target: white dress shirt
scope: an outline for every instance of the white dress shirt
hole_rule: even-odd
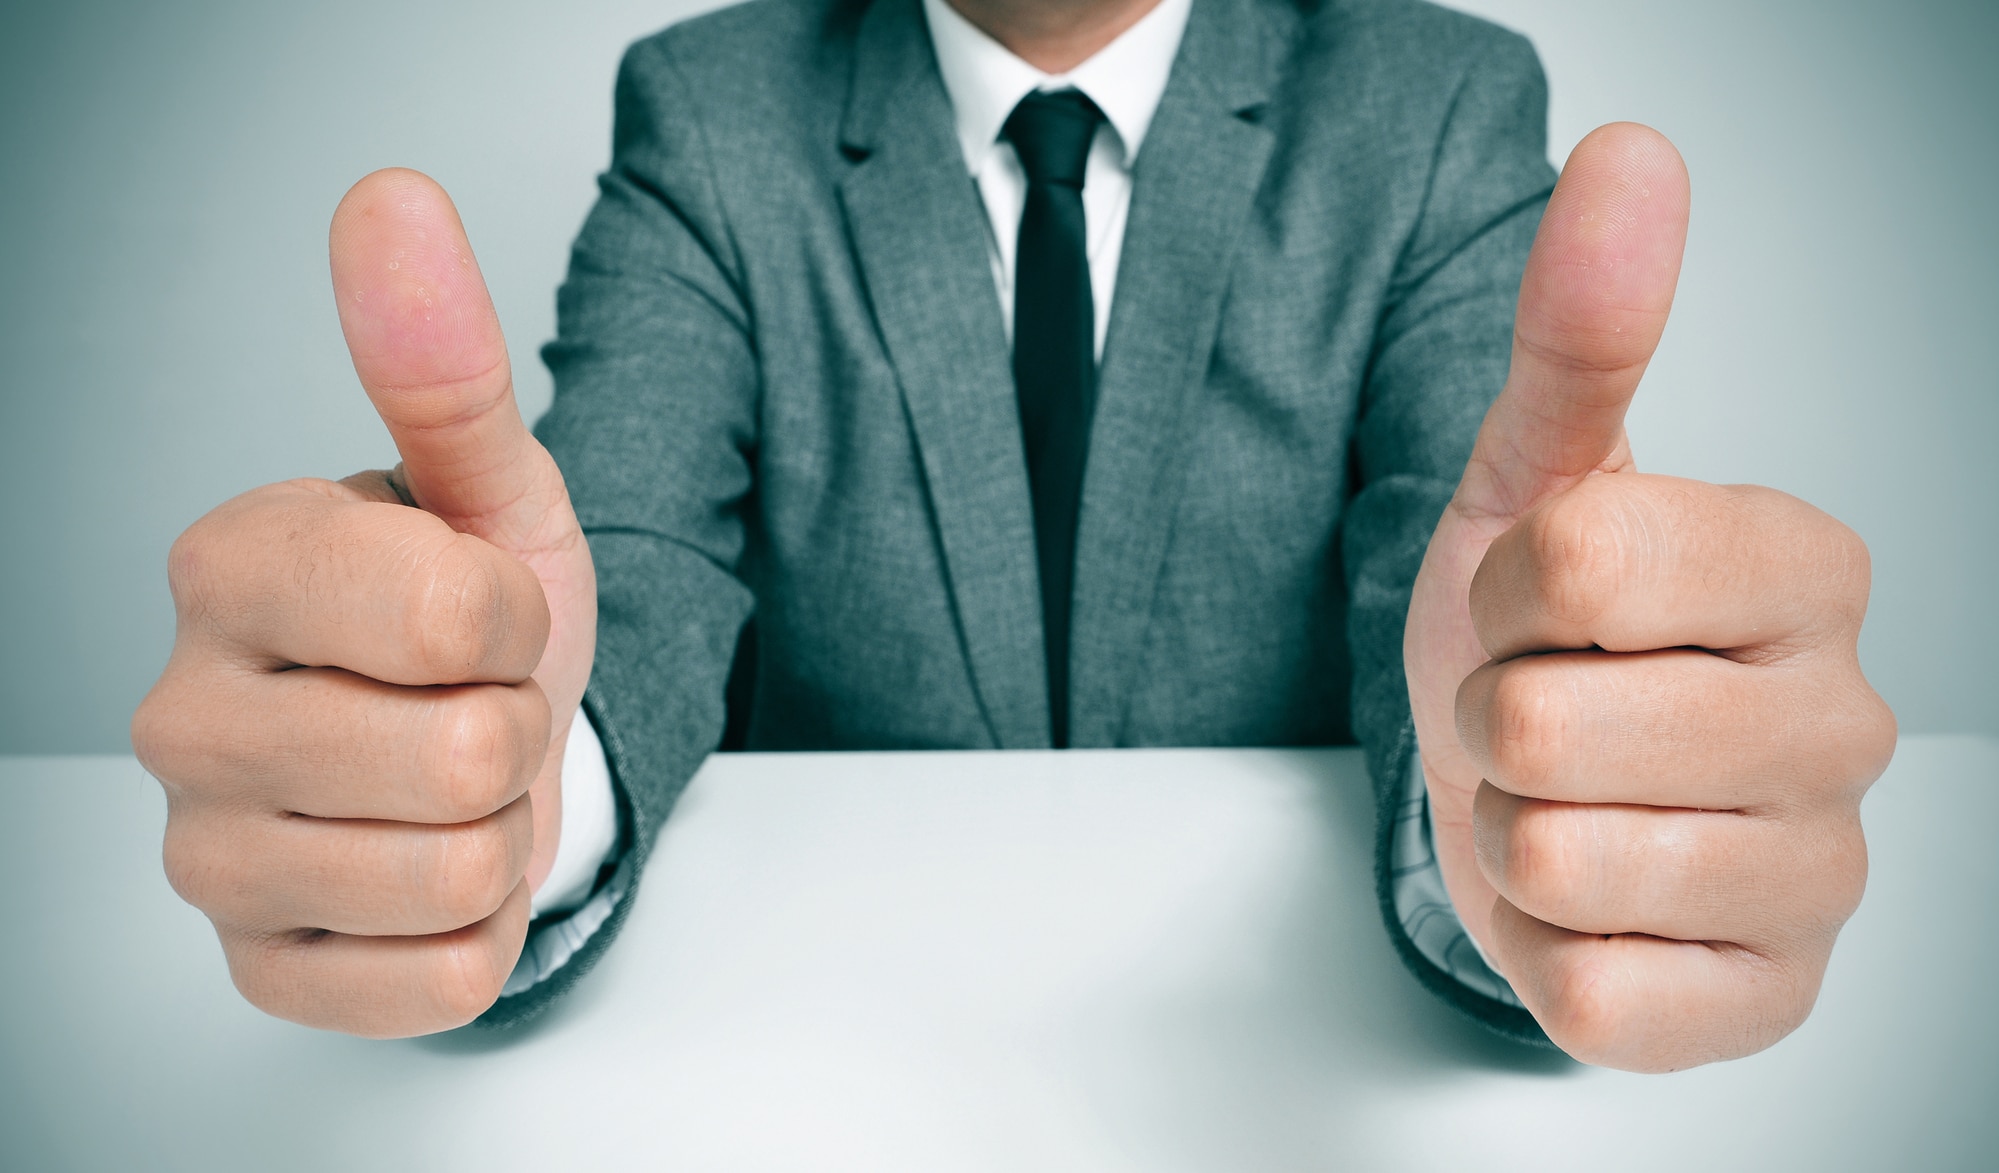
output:
[[[533,916],[572,911],[582,906],[595,888],[600,869],[616,848],[618,830],[614,794],[604,751],[596,732],[580,708],[575,715],[563,758],[562,819],[556,857],[549,875],[531,900]]]
[[[1093,101],[1106,117],[1091,144],[1082,196],[1098,358],[1103,355],[1133,185],[1133,166],[1163,94],[1187,24],[1192,0],[1163,0],[1122,35],[1066,74],[1050,75],[1025,62],[940,0],[922,0],[937,62],[951,104],[964,163],[986,209],[988,255],[1009,342],[1013,335],[1015,259],[1027,180],[1015,150],[1000,135],[1011,110],[1031,92],[1076,89]],[[598,884],[617,842],[615,805],[602,745],[584,713],[576,713],[564,761],[564,823],[553,872],[532,903],[535,916],[570,912],[563,920],[536,924],[504,993],[522,993],[560,968],[606,920],[632,879],[622,866]],[[1411,744],[1390,857],[1397,915],[1420,952],[1463,984],[1509,1004],[1519,1004],[1508,984],[1491,967],[1454,912],[1434,857],[1422,769]]]
[[[1119,37],[1065,75],[1049,75],[1024,61],[965,19],[944,0],[922,0],[938,64],[954,113],[964,163],[986,206],[988,252],[1009,341],[1012,337],[1014,265],[1026,189],[1026,177],[1014,148],[1000,137],[1012,109],[1032,91],[1079,90],[1105,114],[1087,160],[1082,197],[1094,312],[1096,354],[1102,358],[1132,189],[1132,169],[1163,93],[1188,20],[1192,0],[1164,0]]]

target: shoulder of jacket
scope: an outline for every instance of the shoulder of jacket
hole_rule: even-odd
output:
[[[626,52],[626,67],[644,74],[670,68],[692,75],[712,75],[738,82],[782,76],[786,68],[821,57],[825,46],[851,32],[869,0],[749,0],[690,17],[634,42]]]
[[[1519,33],[1491,21],[1423,0],[1302,0],[1298,5],[1312,42],[1344,41],[1348,48],[1364,47],[1368,54],[1388,64],[1406,63],[1456,73],[1485,58],[1533,56],[1531,44]]]

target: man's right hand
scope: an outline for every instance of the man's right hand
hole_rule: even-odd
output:
[[[595,571],[558,469],[519,418],[499,322],[452,204],[439,186],[415,172],[390,170],[363,178],[336,209],[330,243],[334,291],[354,367],[403,458],[396,471],[267,485],[221,505],[180,536],[168,559],[178,630],[169,665],[133,719],[134,749],[169,797],[164,859],[169,882],[215,923],[237,988],[267,1012],[305,1024],[384,1038],[462,1026],[494,1003],[523,946],[532,890],[548,875],[560,835],[562,748],[592,665],[596,625]]]

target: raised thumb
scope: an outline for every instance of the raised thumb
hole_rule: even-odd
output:
[[[1593,131],[1572,152],[1542,220],[1521,284],[1509,378],[1482,427],[1457,498],[1459,506],[1477,514],[1514,518],[1546,497],[1561,491],[1623,452],[1625,412],[1663,333],[1673,300],[1686,240],[1690,197],[1687,170],[1675,147],[1657,130],[1620,122]]]
[[[537,518],[515,515],[547,504],[552,464],[528,431],[514,401],[508,356],[499,321],[454,206],[440,185],[414,170],[390,169],[367,175],[345,195],[333,217],[328,250],[340,321],[357,374],[402,456],[404,485],[417,504],[459,530],[500,542],[534,528]]]

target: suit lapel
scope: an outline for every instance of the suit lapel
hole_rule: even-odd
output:
[[[1163,99],[1136,160],[1133,192],[1099,382],[1079,523],[1071,654],[1072,740],[1077,747],[1117,743],[1178,498],[1182,430],[1204,379],[1215,341],[1232,256],[1271,152],[1272,134],[1249,120],[1267,99],[1277,56],[1261,14],[1246,0],[1197,0]]]
[[[984,244],[987,227],[975,187],[964,168],[946,97],[917,0],[876,0],[857,30],[854,80],[842,128],[843,149],[852,165],[841,187],[842,203],[878,329],[902,390],[940,535],[963,646],[994,742],[1002,748],[1045,747],[1050,739],[1037,570],[1028,490],[1008,350]]]

